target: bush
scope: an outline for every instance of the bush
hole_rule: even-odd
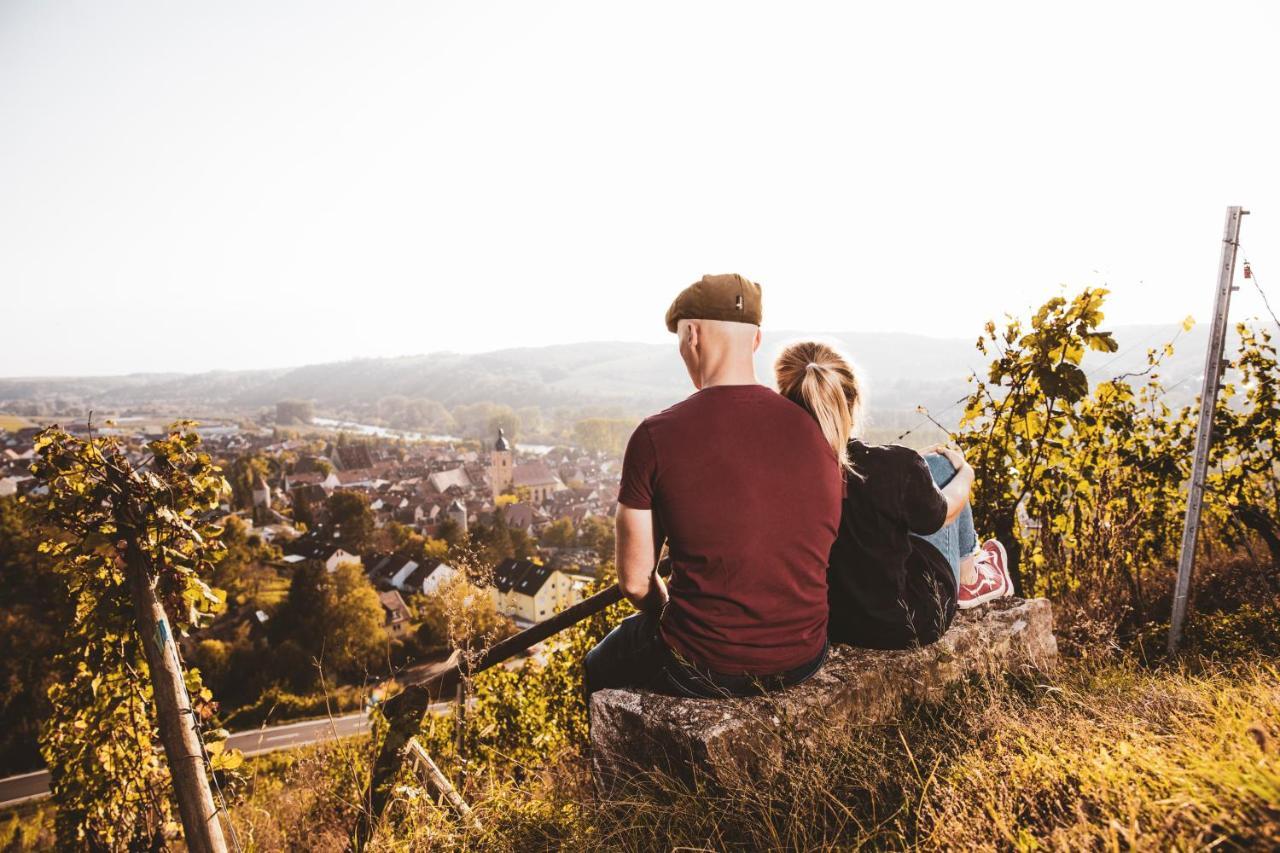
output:
[[[343,686],[330,691],[310,694],[295,694],[278,687],[266,689],[253,704],[240,709],[224,720],[224,725],[239,730],[246,730],[264,725],[311,718],[318,718],[355,712],[364,707],[367,691],[357,687]]]
[[[1246,604],[1231,612],[1198,613],[1185,625],[1180,655],[1193,666],[1201,666],[1208,662],[1224,663],[1253,661],[1259,658],[1280,655],[1280,606],[1273,603],[1264,605]],[[1167,659],[1168,621],[1147,624],[1135,638],[1135,645],[1141,658],[1150,663],[1163,662]]]
[[[418,645],[424,649],[443,646],[453,648],[483,648],[514,633],[515,628],[511,620],[496,612],[489,589],[482,589],[458,575],[441,585],[432,595],[415,598],[422,622],[416,634]]]

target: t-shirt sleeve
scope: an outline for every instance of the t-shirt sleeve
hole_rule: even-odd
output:
[[[947,501],[935,483],[927,462],[917,452],[909,452],[901,497],[901,508],[904,520],[911,532],[921,535],[929,535],[940,529],[945,524],[948,508]]]
[[[646,424],[642,422],[631,435],[624,456],[620,489],[618,501],[626,506],[635,509],[651,509],[655,490],[657,462],[653,443]]]

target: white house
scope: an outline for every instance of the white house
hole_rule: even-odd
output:
[[[445,583],[458,575],[457,570],[440,560],[428,560],[405,578],[403,587],[406,591],[428,595],[433,594]]]

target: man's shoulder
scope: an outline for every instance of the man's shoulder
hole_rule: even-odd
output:
[[[712,409],[730,409],[742,406],[764,406],[788,416],[810,417],[804,409],[766,385],[735,385],[731,386],[716,386],[698,391],[657,413],[645,418],[644,422],[678,419],[682,417],[697,417]]]
[[[726,416],[732,420],[749,411],[754,421],[762,415],[772,424],[789,424],[820,436],[820,430],[815,419],[802,407],[765,385],[739,385],[735,386],[717,386],[699,391],[659,412],[644,419],[640,425],[649,429],[681,424],[702,423]]]
[[[678,423],[686,419],[699,417],[699,412],[701,401],[700,396],[696,393],[677,402],[658,412],[645,417],[639,425],[639,429],[650,430],[669,424]]]

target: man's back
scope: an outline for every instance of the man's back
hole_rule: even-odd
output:
[[[641,424],[629,441],[619,502],[631,508],[653,510],[655,520],[668,537],[674,572],[669,585],[670,601],[662,617],[661,634],[669,646],[695,663],[721,673],[777,674],[812,660],[823,651],[827,622],[827,560],[839,527],[842,474],[815,421],[801,408],[761,385],[719,385],[706,388]]]

